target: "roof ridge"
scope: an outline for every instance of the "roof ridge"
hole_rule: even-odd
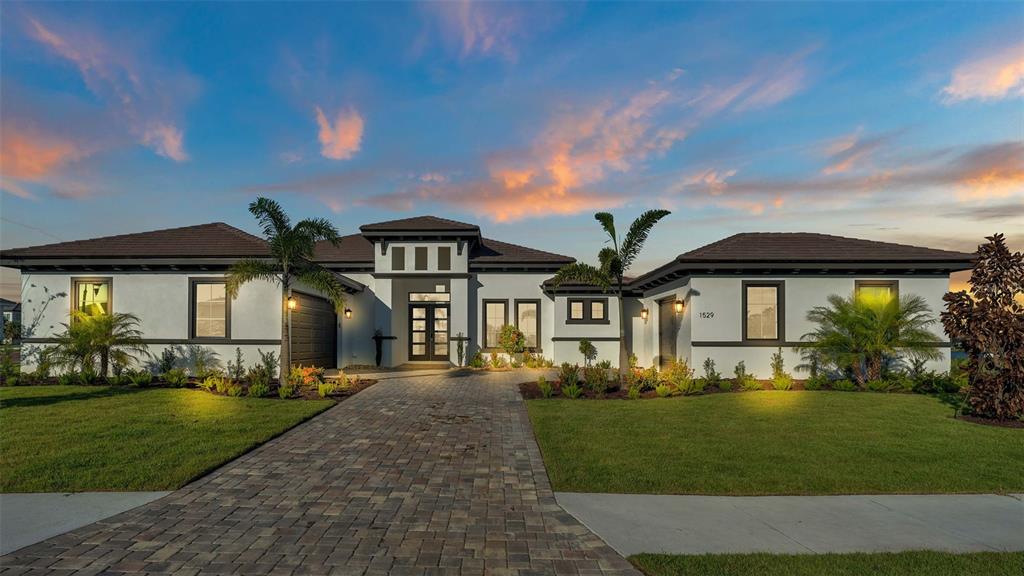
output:
[[[15,250],[20,250],[28,248],[44,248],[77,243],[116,239],[140,235],[200,228],[212,226],[221,225],[240,232],[245,232],[223,222],[218,221],[184,226],[180,226],[137,232],[129,232],[104,236],[98,236],[87,238],[69,240],[29,246],[10,248],[5,248],[4,251]]]

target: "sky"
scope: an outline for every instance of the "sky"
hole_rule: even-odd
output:
[[[697,246],[743,231],[807,231],[970,251],[988,235],[1002,231],[1015,249],[1024,248],[1024,3],[642,3],[115,3],[52,4],[4,2],[0,7],[0,241],[4,248],[219,221],[258,232],[245,206],[257,196],[272,196],[295,217],[323,216],[348,235],[365,223],[425,214],[478,223],[486,236],[593,261],[603,239],[592,213],[611,210],[623,228],[644,209],[667,208],[673,213],[658,226],[632,272],[643,272]],[[17,278],[4,274],[3,293],[17,292]]]

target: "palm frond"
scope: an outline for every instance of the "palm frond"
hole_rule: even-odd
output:
[[[263,229],[264,235],[268,240],[276,236],[285,234],[290,228],[290,219],[277,201],[268,198],[260,197],[249,204],[249,210],[258,220]]]
[[[623,241],[621,250],[619,252],[623,271],[628,270],[641,251],[653,227],[663,218],[669,215],[671,211],[660,209],[645,211],[633,222]]]
[[[576,262],[562,267],[556,274],[553,281],[556,288],[566,283],[576,283],[601,287],[603,290],[607,290],[612,284],[612,279],[600,269],[588,264]]]
[[[297,270],[295,276],[298,281],[326,296],[334,305],[339,310],[345,305],[345,294],[343,286],[336,274],[325,268],[319,265],[310,263]]]
[[[619,249],[614,222],[614,217],[611,213],[603,212],[595,213],[595,219],[600,222],[603,228],[608,235],[615,250],[618,251]]]
[[[611,279],[616,279],[623,273],[618,252],[614,249],[610,247],[606,247],[599,250],[598,259],[600,263],[600,270]]]
[[[314,243],[318,241],[325,240],[336,246],[340,240],[340,236],[336,227],[328,220],[321,218],[313,218],[311,219],[305,219],[297,223],[293,229],[293,231],[311,239]]]
[[[242,259],[235,262],[229,269],[226,275],[226,292],[229,298],[236,298],[242,285],[251,281],[260,279],[279,283],[281,279],[281,269],[274,263],[265,260],[253,259]]]

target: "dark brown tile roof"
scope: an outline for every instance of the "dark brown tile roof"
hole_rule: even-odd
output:
[[[264,256],[269,254],[268,244],[262,239],[222,222],[207,224],[65,242],[22,248],[3,250],[0,254],[4,259],[41,258],[47,259],[54,258],[222,258]]]
[[[326,241],[319,242],[316,246],[314,254],[314,260],[320,262],[343,263],[368,263],[372,264],[374,260],[372,243],[360,234],[354,234],[341,237],[339,245],[335,246]]]
[[[426,215],[363,225],[359,228],[363,232],[393,232],[416,231],[446,231],[479,233],[479,227],[476,225],[429,215]]]
[[[910,262],[967,261],[973,258],[973,254],[885,242],[867,240],[815,233],[740,233],[682,254],[677,259],[681,262],[874,262]]]
[[[480,243],[474,247],[470,254],[470,264],[492,264],[511,263],[564,265],[576,261],[571,257],[552,253],[486,238],[482,238]]]

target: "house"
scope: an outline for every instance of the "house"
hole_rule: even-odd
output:
[[[971,268],[971,254],[818,234],[796,233],[739,234],[680,255],[672,261],[629,281],[621,319],[617,297],[590,285],[554,285],[552,275],[574,258],[487,238],[477,226],[429,215],[364,225],[336,246],[322,242],[315,251],[315,260],[338,274],[348,295],[341,311],[313,290],[299,286],[293,290],[298,305],[291,314],[293,362],[330,367],[374,364],[379,341],[383,366],[413,363],[457,363],[460,342],[467,360],[478,351],[497,351],[500,327],[513,323],[525,334],[528,349],[557,362],[580,362],[579,340],[593,341],[600,358],[618,363],[619,324],[624,321],[626,343],[641,365],[661,365],[672,358],[686,358],[694,367],[713,357],[720,371],[727,372],[741,359],[756,376],[770,375],[770,355],[781,347],[790,367],[799,361],[791,345],[812,328],[804,316],[831,295],[863,291],[884,295],[919,294],[938,315],[951,272]],[[132,312],[141,318],[141,329],[154,355],[171,346],[203,346],[226,361],[240,348],[247,362],[255,362],[258,350],[271,350],[280,345],[282,310],[279,287],[267,280],[245,284],[235,300],[226,298],[223,274],[237,258],[268,256],[266,241],[221,222],[196,226],[4,250],[0,262],[32,277],[21,297],[41,326],[25,344],[47,346],[74,309],[89,313]],[[39,310],[42,290],[67,296]],[[941,360],[932,362],[935,369],[949,369],[949,343]]]

